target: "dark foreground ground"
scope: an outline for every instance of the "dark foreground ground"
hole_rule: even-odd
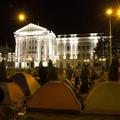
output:
[[[120,116],[116,115],[93,115],[79,114],[72,114],[68,113],[70,114],[62,113],[48,113],[34,112],[30,112],[32,113],[28,113],[25,118],[24,120],[120,120]]]

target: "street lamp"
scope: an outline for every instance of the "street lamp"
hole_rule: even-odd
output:
[[[109,17],[109,47],[110,51],[109,52],[110,56],[110,60],[109,65],[111,65],[112,61],[112,28],[111,21],[111,17],[114,16],[120,17],[120,8],[116,9],[116,14],[114,9],[114,15],[113,13],[113,9],[110,8],[106,10],[106,13]]]
[[[111,8],[107,10],[106,13],[110,18],[109,19],[109,47],[110,51],[109,52],[110,56],[110,60],[109,65],[111,65],[112,61],[112,34],[111,21],[111,16],[113,12],[113,10]]]

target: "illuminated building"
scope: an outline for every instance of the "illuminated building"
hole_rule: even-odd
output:
[[[101,37],[103,38],[103,35],[95,33],[87,34],[75,34],[57,35],[57,36],[52,32],[48,30],[47,29],[31,23],[18,30],[14,33],[16,43],[15,52],[15,67],[20,68],[25,68],[31,66],[35,67],[38,66],[40,61],[42,60],[45,66],[46,64],[47,66],[48,59],[51,59],[56,66],[57,67],[66,67],[66,64],[69,63],[74,67],[79,64],[88,63],[92,65],[93,55],[94,48],[96,47],[96,44]]]
[[[14,33],[16,43],[15,52],[16,62],[15,67],[21,68],[26,67],[24,68],[31,66],[38,66],[40,61],[42,60],[44,63],[45,65],[49,58],[50,59],[54,59],[54,44],[55,38],[56,38],[54,33],[50,31],[47,30],[47,29],[31,23],[18,30]]]
[[[80,65],[84,64],[88,64],[92,65],[93,63],[93,56],[94,48],[95,48],[97,43],[99,39],[104,38],[103,34],[93,33],[89,33],[91,34],[70,34],[62,35],[58,35],[56,39],[57,45],[57,57],[56,64],[57,66],[61,66],[66,67],[67,63],[71,63],[69,64],[74,67],[78,65],[78,64]]]

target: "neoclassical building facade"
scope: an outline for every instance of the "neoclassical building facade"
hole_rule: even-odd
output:
[[[38,66],[40,61],[42,60],[45,66],[46,63],[47,65],[48,58],[53,60],[54,58],[54,48],[55,43],[54,43],[56,38],[55,34],[51,31],[49,31],[46,29],[37,25],[31,23],[18,30],[14,33],[16,43],[15,52],[15,59],[16,57],[15,67],[21,68],[25,68],[29,66],[34,66],[32,67]]]
[[[16,40],[15,55],[15,67],[19,68],[34,67],[38,66],[40,61],[43,61],[43,64],[46,66],[48,62],[49,59],[51,59],[56,67],[66,67],[67,63],[74,67],[78,64],[88,63],[92,65],[93,61],[93,52],[99,39],[104,39],[105,36],[102,34],[95,33],[85,34],[72,34],[56,35],[51,31],[47,30],[47,29],[31,23],[24,27],[14,32],[15,42]]]

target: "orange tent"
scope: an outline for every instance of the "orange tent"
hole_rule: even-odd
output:
[[[81,105],[73,91],[70,87],[62,82],[58,81],[50,81],[48,82],[39,88],[38,90],[31,98],[28,102],[27,104],[28,108],[28,110],[38,110],[55,111],[67,111],[76,112],[80,112],[81,108]]]
[[[37,79],[36,81],[35,78],[31,75],[27,73],[23,72],[19,73],[17,73],[11,77],[9,79],[19,85],[24,92],[25,95],[33,95],[37,90],[38,88],[39,90],[40,86],[38,82],[37,83]]]
[[[14,104],[19,103],[24,100],[25,97],[23,91],[22,90],[16,83],[12,82],[8,82],[7,85],[10,99],[10,103]]]

